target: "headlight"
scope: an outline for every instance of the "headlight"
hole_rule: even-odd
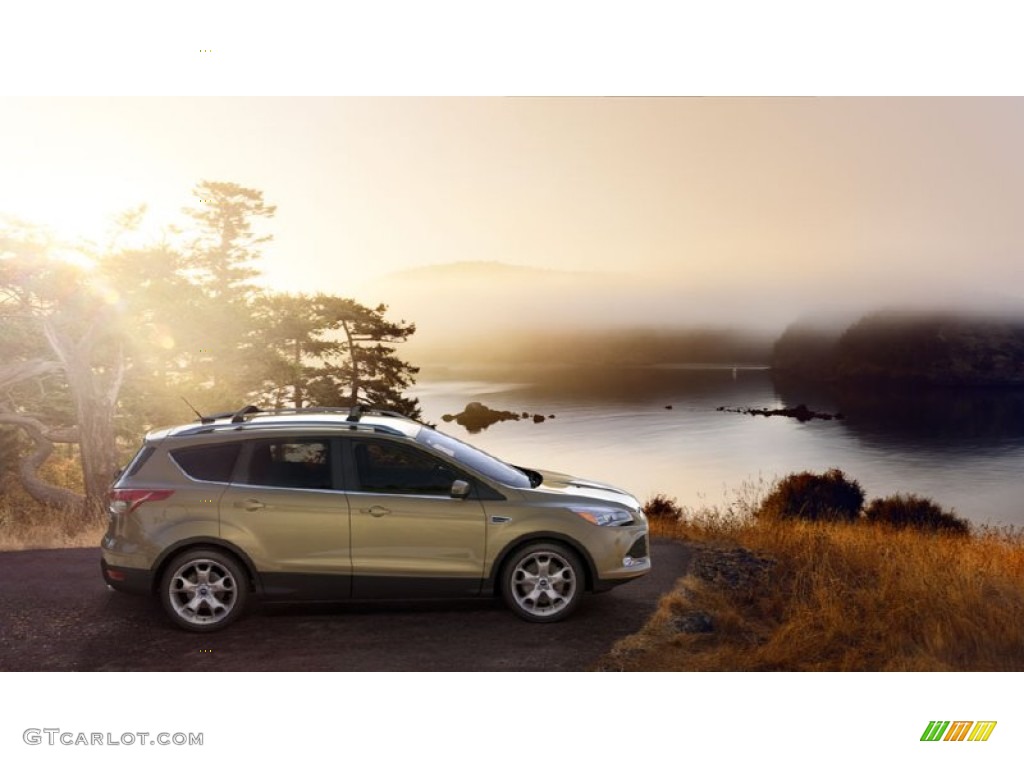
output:
[[[593,524],[601,526],[615,526],[628,525],[633,523],[633,519],[628,511],[621,509],[594,507],[589,507],[585,508],[570,508],[572,512]]]

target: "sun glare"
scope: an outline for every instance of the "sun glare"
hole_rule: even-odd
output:
[[[76,179],[53,179],[43,173],[6,195],[0,189],[0,211],[47,234],[49,239],[58,246],[55,257],[87,269],[92,265],[82,251],[139,248],[165,240],[166,227],[178,221],[182,199],[159,194],[155,191],[129,186],[120,180],[104,184],[90,178],[88,184]]]
[[[110,305],[116,305],[121,299],[121,295],[117,289],[101,279],[96,281],[90,281],[90,286],[94,295],[104,303]]]
[[[70,248],[60,248],[50,251],[51,256],[56,259],[63,262],[87,271],[90,271],[96,267],[94,260],[86,254],[78,250]]]

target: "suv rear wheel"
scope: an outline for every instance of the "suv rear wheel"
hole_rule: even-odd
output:
[[[215,549],[191,549],[175,557],[165,570],[160,587],[162,604],[171,620],[180,627],[195,632],[208,632],[221,629],[239,617],[243,611],[248,593],[248,584],[245,571],[234,557]]]
[[[585,577],[582,565],[578,557],[568,548],[552,542],[539,542],[522,547],[510,558],[503,570],[501,585],[506,604],[520,617],[533,622],[553,622],[565,618],[577,607],[583,593]]]

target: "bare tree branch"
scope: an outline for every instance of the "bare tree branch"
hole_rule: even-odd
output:
[[[46,482],[38,476],[38,471],[52,453],[54,442],[69,443],[78,443],[78,428],[49,428],[37,419],[28,416],[0,411],[0,424],[9,424],[21,428],[35,443],[35,450],[20,460],[18,471],[19,480],[27,493],[35,500],[44,504],[66,508],[70,510],[79,511],[83,509],[85,500],[84,496]]]
[[[5,390],[21,382],[60,370],[60,365],[54,361],[39,359],[34,359],[6,364],[0,367],[0,390]]]

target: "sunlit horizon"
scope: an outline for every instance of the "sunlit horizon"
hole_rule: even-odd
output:
[[[778,323],[824,307],[911,304],[1011,305],[1022,302],[1024,168],[1013,147],[1024,126],[1022,99],[741,99],[267,98],[11,98],[2,100],[0,212],[39,224],[65,244],[85,240],[101,250],[112,242],[117,216],[146,205],[140,228],[121,235],[122,247],[188,237],[183,208],[193,203],[192,190],[201,181],[228,181],[259,190],[278,214],[259,228],[274,237],[265,247],[258,284],[278,291],[352,295],[369,302],[404,302],[397,284],[412,270],[462,263],[486,263],[585,276],[563,290],[576,318],[592,324],[603,314],[586,303],[617,302],[607,318],[634,314],[642,324],[707,322]],[[502,314],[503,285],[484,283],[473,288],[493,295],[478,311]]]

